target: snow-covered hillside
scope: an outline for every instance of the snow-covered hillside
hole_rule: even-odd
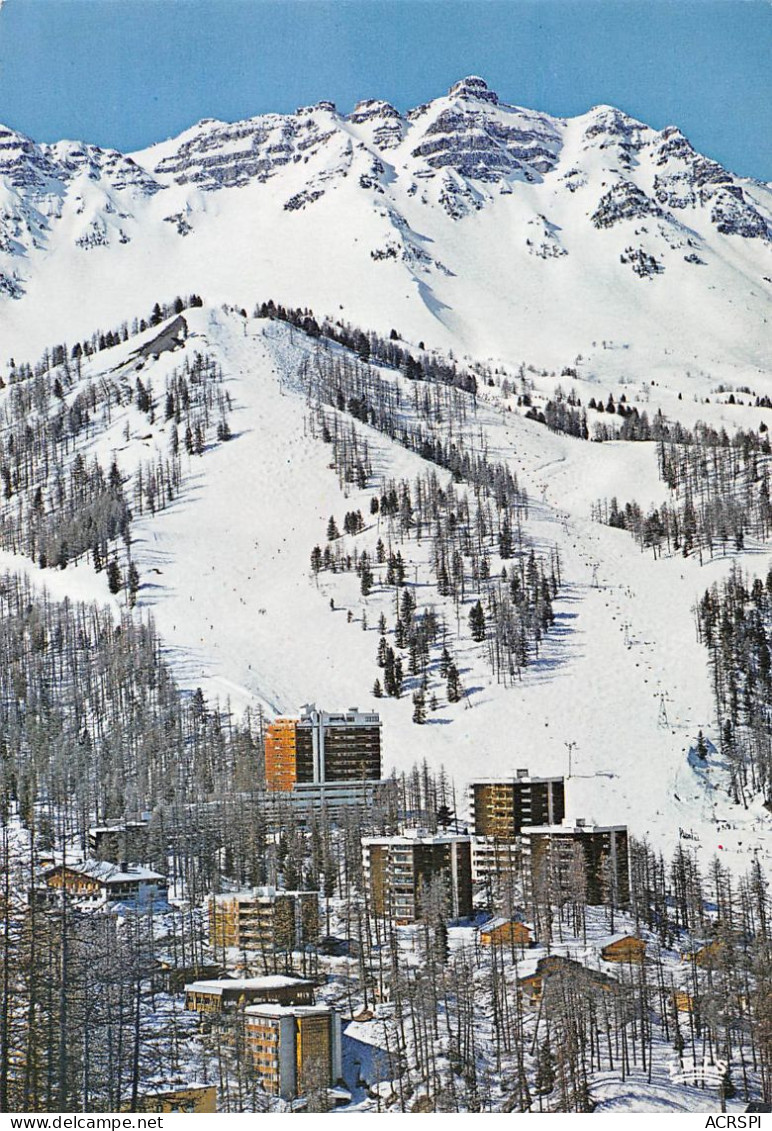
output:
[[[718,760],[693,768],[698,732],[718,744],[706,649],[696,639],[694,605],[709,584],[729,570],[726,555],[701,567],[696,557],[656,558],[640,551],[628,533],[592,522],[591,507],[603,494],[657,504],[668,494],[657,473],[656,444],[617,441],[597,444],[554,433],[516,409],[497,383],[483,388],[456,438],[486,445],[490,457],[507,463],[530,498],[523,534],[540,558],[559,557],[561,582],[553,607],[556,619],[536,657],[508,687],[495,680],[483,647],[470,640],[466,620],[479,591],[471,587],[459,607],[439,593],[430,571],[433,538],[397,537],[369,505],[388,480],[411,479],[433,467],[444,484],[452,477],[367,424],[355,423],[358,436],[368,442],[373,473],[364,487],[340,488],[328,445],[314,434],[305,375],[318,364],[319,351],[346,356],[281,322],[205,305],[185,312],[186,335],[173,350],[143,359],[139,348],[158,334],[157,328],[94,356],[69,395],[70,402],[82,385],[117,375],[129,388],[139,375],[159,406],[151,421],[130,398],[80,450],[107,466],[115,458],[132,497],[139,467],[168,451],[175,422],[161,413],[165,379],[200,353],[218,359],[231,405],[231,438],[183,459],[182,491],[166,509],[134,516],[132,553],[140,572],[139,608],[152,611],[169,658],[183,686],[229,702],[235,712],[261,704],[269,715],[293,711],[302,703],[378,708],[384,719],[385,769],[410,769],[417,761],[446,766],[460,790],[474,777],[510,775],[520,766],[539,774],[569,771],[568,814],[623,824],[668,852],[685,832],[690,844],[743,870],[751,852],[769,853],[769,818],[757,795],[748,810],[732,803]],[[403,698],[373,698],[381,613],[394,642],[394,587],[386,583],[386,564],[375,565],[373,590],[364,597],[356,573],[310,570],[310,550],[326,543],[330,515],[342,531],[346,512],[359,510],[366,529],[336,540],[346,554],[375,556],[379,536],[401,553],[419,610],[431,609],[447,626],[446,640],[458,663],[465,695],[449,704],[435,648],[429,666],[428,698],[437,698],[424,726],[413,723],[411,696],[419,681],[406,672]],[[702,375],[683,376],[680,389],[631,382],[609,386],[592,373],[571,382],[583,398],[621,392],[653,414],[660,407],[690,423],[699,415],[717,427],[753,426],[772,411],[728,403]],[[52,571],[4,553],[1,564],[30,573],[56,596],[110,598],[106,576],[83,563]],[[408,420],[417,384],[384,367],[380,378],[399,388]],[[764,577],[770,554],[755,544],[737,558]],[[553,393],[554,378],[529,374],[532,400]],[[492,557],[492,576],[507,564]]]

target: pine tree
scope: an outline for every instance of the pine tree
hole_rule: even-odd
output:
[[[513,551],[513,546],[512,531],[508,521],[505,519],[499,533],[499,553],[501,558],[506,560],[512,557]]]
[[[469,612],[469,622],[472,639],[477,642],[484,641],[486,633],[485,617],[481,602],[478,600]]]
[[[397,656],[394,660],[393,665],[393,695],[397,698],[401,697],[403,681],[403,671],[401,658]]]
[[[448,702],[453,703],[460,701],[462,694],[462,690],[459,672],[453,662],[448,666],[447,677],[447,696]]]
[[[369,564],[369,560],[366,553],[362,552],[361,565],[360,586],[362,595],[367,596],[370,594],[374,580],[374,576]]]
[[[417,724],[422,725],[426,722],[425,702],[424,695],[421,691],[416,691],[412,697],[414,706],[412,721]]]
[[[313,549],[311,553],[310,559],[312,571],[316,574],[321,570],[322,564],[322,552],[320,547],[317,544]]]
[[[448,805],[446,804],[442,804],[438,807],[437,814],[437,823],[439,827],[445,830],[449,827],[453,819],[453,815]]]
[[[340,535],[334,516],[330,516],[327,527],[327,537],[328,541],[332,541],[338,539]]]
[[[123,583],[121,572],[117,559],[112,558],[108,564],[107,569],[108,590],[113,594],[117,594],[121,590]]]
[[[131,607],[135,607],[137,594],[140,586],[140,579],[138,570],[136,564],[132,561],[129,566],[128,571],[127,584],[129,595],[129,603]]]
[[[385,654],[384,665],[384,688],[386,695],[391,697],[395,695],[395,688],[394,673],[395,659],[393,649],[387,646]]]
[[[539,1047],[537,1055],[535,1085],[537,1093],[541,1096],[547,1095],[553,1090],[556,1079],[556,1072],[555,1059],[551,1049],[549,1037]]]

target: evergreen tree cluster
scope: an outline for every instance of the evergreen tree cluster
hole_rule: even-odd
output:
[[[355,484],[360,491],[366,487],[373,474],[369,447],[368,443],[351,421],[348,426],[334,413],[327,413],[321,407],[309,422],[311,434],[320,438],[326,443],[331,445],[331,466],[336,470],[341,488],[347,490],[349,484]]]
[[[439,594],[464,604],[475,592],[484,599],[487,628],[475,632],[498,679],[506,683],[518,678],[523,667],[538,653],[543,636],[553,622],[552,604],[559,582],[559,562],[541,563],[524,541],[521,522],[527,515],[527,500],[509,466],[490,460],[484,447],[478,452],[462,431],[468,407],[457,389],[434,387],[419,395],[417,385],[406,404],[400,387],[357,359],[319,355],[314,366],[302,365],[299,377],[318,406],[310,422],[311,431],[336,446],[342,427],[321,405],[327,404],[381,430],[428,461],[452,472],[452,481],[442,485],[436,471],[429,471],[413,481],[387,481],[371,506],[391,547],[407,538],[432,539],[431,567]],[[315,547],[310,558],[314,572],[356,568],[363,580],[362,592],[369,595],[374,579],[373,564],[341,546],[330,546],[338,538],[338,527],[332,517],[325,550]],[[348,447],[353,454],[365,443],[352,423]],[[342,481],[351,477],[354,455],[347,459],[348,476],[341,476],[340,458],[334,453],[333,462]],[[394,584],[392,564],[389,560],[384,583]],[[450,437],[439,426],[446,420],[454,426]],[[381,553],[376,564],[383,564],[387,558]],[[473,494],[458,487],[464,481]]]
[[[254,317],[276,319],[294,326],[313,338],[321,338],[339,345],[355,354],[364,362],[370,361],[399,370],[410,380],[425,381],[453,386],[473,394],[477,392],[477,381],[474,374],[466,370],[460,370],[453,360],[435,353],[427,354],[420,344],[421,356],[415,357],[399,343],[399,337],[394,330],[386,339],[372,331],[368,332],[341,321],[322,320],[321,326],[310,309],[292,309],[270,301],[257,304],[254,311]]]
[[[772,804],[772,621],[772,570],[763,581],[757,577],[751,582],[735,567],[727,579],[706,591],[697,607],[698,627],[701,641],[708,651],[716,713],[720,730],[720,750],[730,769],[730,786],[735,801],[747,804],[748,798],[761,792],[768,807]]]
[[[651,548],[655,556],[677,552],[711,558],[730,549],[742,551],[749,536],[764,542],[772,536],[772,503],[770,499],[770,442],[767,434],[738,430],[731,439],[725,431],[699,424],[691,431],[678,426],[667,426],[667,438],[660,436],[657,443],[657,458],[660,477],[670,488],[673,500],[645,514],[634,500],[621,507],[616,499],[595,504],[594,513],[597,520],[629,531],[643,548]]]
[[[100,437],[111,424],[116,410],[131,404],[154,426],[159,408],[150,381],[120,370],[91,380],[80,366],[72,364],[63,348],[52,352],[60,364],[12,385],[0,410],[0,490],[5,503],[0,514],[0,547],[32,557],[41,567],[62,567],[90,553],[98,570],[107,564],[110,548],[120,536],[129,548],[131,514],[164,509],[181,490],[180,430],[184,429],[183,443],[189,454],[202,454],[217,422],[217,436],[230,435],[228,417],[231,407],[221,369],[209,355],[197,353],[167,378],[163,402],[169,434],[169,456],[160,455],[138,468],[131,482],[131,504],[127,498],[124,479],[114,461],[108,474],[96,459],[87,464],[76,448]]]
[[[493,499],[480,491],[471,496],[451,480],[443,485],[434,469],[413,480],[387,481],[378,502],[382,534],[377,547],[374,564],[366,553],[352,554],[342,546],[313,549],[311,562],[314,572],[356,569],[362,579],[362,594],[369,595],[374,579],[374,567],[380,566],[384,585],[400,587],[405,583],[405,565],[400,551],[385,553],[384,536],[390,547],[410,538],[432,541],[431,569],[439,596],[451,597],[458,607],[467,601],[471,592],[485,595],[473,604],[469,622],[471,638],[484,646],[485,655],[498,679],[506,683],[518,677],[522,669],[538,654],[543,636],[553,622],[552,603],[559,585],[559,562],[556,555],[546,567],[525,544],[519,519],[524,500],[504,468],[496,468],[491,476]],[[397,647],[402,647],[399,616],[395,630]]]
[[[124,494],[122,478],[115,462],[107,476],[95,458],[89,466],[79,452],[67,469],[57,467],[45,489],[39,485],[35,491],[19,495],[0,513],[0,545],[12,552],[26,555],[36,561],[41,568],[66,568],[68,563],[90,553],[98,570],[106,562],[110,545],[120,536],[129,544],[130,511]]]

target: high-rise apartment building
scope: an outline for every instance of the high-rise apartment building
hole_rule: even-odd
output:
[[[578,864],[582,869],[586,891],[586,902],[592,905],[610,904],[621,907],[629,905],[630,893],[628,839],[627,826],[598,826],[578,819],[560,825],[523,828],[524,854],[530,864],[530,878],[535,890],[543,886],[552,893],[552,897],[566,898],[576,891]]]
[[[272,791],[289,791],[297,785],[342,782],[378,781],[381,777],[381,719],[376,713],[361,712],[356,708],[350,708],[347,712],[331,713],[319,710],[313,704],[303,707],[299,718],[277,718],[267,727],[265,745],[265,767],[267,788]]]
[[[474,830],[477,836],[491,837],[500,841],[513,842],[525,827],[536,825],[559,825],[565,814],[564,777],[531,777],[526,770],[516,770],[516,777],[506,780],[487,780],[474,782],[469,787]]]
[[[471,837],[447,834],[429,835],[416,832],[392,837],[367,837],[362,840],[364,865],[374,912],[402,924],[413,922],[426,913],[428,900],[439,899],[443,916],[450,919],[472,915]]]

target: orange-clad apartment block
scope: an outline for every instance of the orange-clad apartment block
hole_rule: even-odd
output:
[[[301,707],[300,717],[278,717],[267,726],[265,738],[265,775],[267,789],[272,792],[290,792],[299,787],[347,782],[352,783],[376,782],[381,780],[381,722],[377,713],[361,712],[355,707],[332,713],[317,709],[312,703]]]
[[[274,791],[291,791],[297,779],[297,727],[298,719],[284,717],[275,719],[267,728],[265,739],[265,770],[267,789]]]

